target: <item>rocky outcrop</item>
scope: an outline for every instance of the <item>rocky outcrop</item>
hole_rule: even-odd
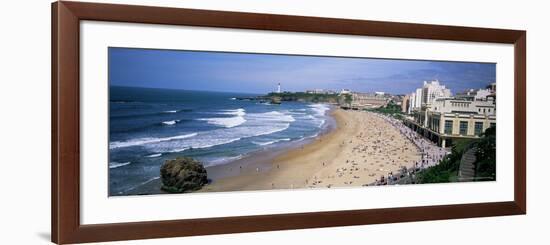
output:
[[[180,193],[189,192],[201,189],[208,182],[207,177],[207,171],[200,162],[192,158],[186,157],[179,157],[172,160],[167,160],[162,166],[160,170],[162,184],[161,189],[171,193]]]

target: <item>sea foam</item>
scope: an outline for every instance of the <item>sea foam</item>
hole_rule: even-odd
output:
[[[238,116],[242,116],[246,115],[246,113],[245,109],[241,108],[237,109],[231,110],[224,110],[219,114],[232,115]]]
[[[311,104],[313,105],[308,105],[316,114],[316,115],[320,116],[324,116],[326,112],[326,111],[330,110],[330,107],[328,105],[324,104]]]
[[[124,192],[120,192],[120,194],[124,193],[125,192],[131,191],[139,187],[149,183],[155,180],[160,179],[160,177],[158,176],[156,177],[154,177],[140,183],[136,185],[126,189]]]
[[[169,121],[166,121],[162,122],[162,124],[167,125],[173,125],[179,122],[181,120],[173,120]]]
[[[198,137],[195,139],[178,141],[168,142],[163,142],[146,146],[150,150],[154,152],[165,153],[163,152],[174,153],[182,152],[184,151],[194,149],[202,149],[230,143],[237,141],[241,139],[240,137],[231,138],[223,137],[224,136],[218,137],[212,134],[205,134],[204,136]]]
[[[308,106],[311,110],[315,112],[315,117],[311,118],[319,122],[317,126],[319,128],[320,128],[324,125],[326,121],[324,118],[326,111],[330,110],[330,109],[329,105],[325,104],[310,104],[312,105],[308,105]]]
[[[124,166],[131,164],[131,162],[125,162],[121,163],[117,162],[110,162],[109,164],[109,168],[112,169]]]
[[[232,115],[235,117],[224,117],[206,118],[202,118],[196,120],[205,121],[209,124],[227,128],[230,128],[238,126],[246,122],[247,121],[244,117],[246,114],[245,110],[241,108],[233,110],[225,110],[217,114],[228,115]]]
[[[204,165],[205,167],[209,167],[213,166],[220,165],[230,162],[238,160],[244,157],[243,156],[242,154],[239,154],[241,155],[224,157],[212,160],[207,160]]]
[[[196,133],[189,133],[191,134],[187,134],[169,137],[159,138],[142,138],[134,139],[127,141],[118,141],[112,142],[109,144],[109,148],[112,149],[127,147],[144,145],[158,143],[169,141],[176,140],[184,139],[196,136],[198,134]]]
[[[257,120],[264,121],[270,121],[289,122],[293,122],[296,120],[295,119],[292,115],[288,115],[278,111],[270,111],[270,112],[251,114],[250,116],[253,118]]]
[[[238,117],[222,118],[206,118],[196,119],[201,121],[205,121],[209,124],[210,124],[227,128],[230,128],[238,126],[246,122],[246,118],[245,120],[243,116],[236,116]]]
[[[251,142],[257,145],[264,146],[273,144],[278,142],[285,141],[289,141],[292,139],[288,138],[283,138],[285,139],[278,139],[270,141],[264,142],[253,141]]]
[[[162,156],[162,154],[150,154],[152,155],[148,155],[145,157],[149,158],[153,158]]]
[[[160,153],[167,152],[171,152],[171,153],[194,149],[203,149],[235,142],[242,139],[271,134],[283,131],[289,128],[290,124],[288,123],[277,123],[273,125],[259,125],[229,128],[219,129],[203,132],[200,133],[197,137],[181,140],[158,142],[159,143],[144,145],[151,151]]]
[[[113,142],[109,145],[111,149],[133,146],[144,146],[148,151],[156,153],[173,153],[196,149],[203,149],[232,143],[242,139],[272,134],[286,130],[290,127],[290,123],[295,121],[294,117],[287,111],[272,111],[261,113],[253,113],[247,114],[243,108],[220,111],[216,114],[233,115],[233,117],[223,117],[196,119],[205,121],[208,123],[222,126],[222,128],[195,133],[171,137],[159,138],[142,138],[126,141]],[[273,144],[279,141],[286,141],[291,139],[281,139],[274,142],[257,141],[258,145],[266,145]]]

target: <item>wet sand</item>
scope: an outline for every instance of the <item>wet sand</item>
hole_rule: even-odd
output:
[[[212,183],[204,187],[200,192],[236,191],[252,190],[307,188],[323,188],[361,186],[371,184],[381,177],[392,173],[396,174],[402,167],[411,168],[421,159],[419,150],[414,144],[400,133],[398,129],[376,114],[363,111],[348,111],[336,109],[331,112],[336,122],[336,128],[330,132],[316,138],[307,144],[295,145],[293,149],[287,150],[271,150],[258,153],[246,158],[227,164],[209,168],[209,178],[213,179]]]

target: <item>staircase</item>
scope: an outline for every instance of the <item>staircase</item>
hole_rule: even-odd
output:
[[[474,163],[476,160],[476,156],[475,154],[477,149],[476,147],[472,147],[467,150],[464,153],[461,159],[460,165],[459,169],[458,180],[462,182],[471,181],[474,179],[475,175],[475,167]]]

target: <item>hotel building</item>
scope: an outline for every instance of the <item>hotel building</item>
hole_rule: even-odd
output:
[[[402,99],[401,104],[401,109],[402,113],[407,113],[408,111],[409,106],[410,108],[410,97],[409,95],[405,95]]]
[[[424,84],[421,97],[423,102],[421,108],[409,108],[410,116],[404,120],[405,125],[411,128],[425,137],[437,143],[443,147],[450,146],[455,139],[468,138],[478,138],[487,128],[496,126],[496,110],[495,91],[478,90],[476,94],[472,92],[464,96],[452,97],[450,91],[438,83]]]
[[[352,92],[351,94],[352,98],[351,109],[357,110],[383,107],[387,105],[389,101],[389,97],[384,94],[374,93],[366,93]]]
[[[443,85],[440,84],[438,80],[433,80],[435,81],[424,81],[424,84],[422,88],[422,95],[421,100],[423,105],[430,104],[437,98],[440,98],[451,97],[451,93],[450,89],[448,89]]]

